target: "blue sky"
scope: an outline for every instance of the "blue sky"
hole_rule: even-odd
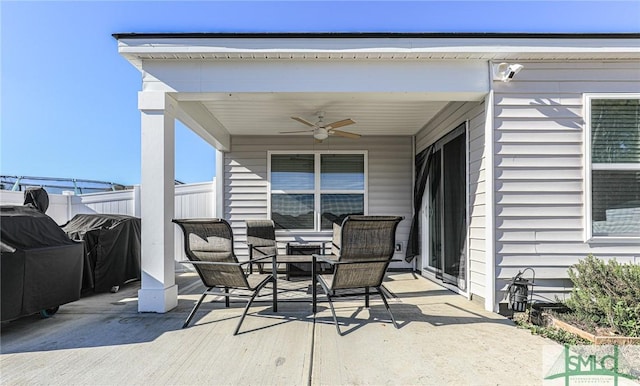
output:
[[[190,1],[12,1],[0,0],[1,49],[0,106],[0,174],[91,179],[137,185],[140,179],[140,115],[137,109],[137,94],[141,85],[140,73],[117,53],[117,44],[110,34],[128,32],[640,32],[640,0],[616,1],[517,1]],[[179,123],[176,127],[176,178],[185,182],[211,181],[215,173],[214,149]]]

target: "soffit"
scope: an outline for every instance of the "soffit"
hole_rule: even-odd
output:
[[[290,116],[299,116],[315,124],[317,111],[325,111],[324,123],[329,123],[348,118],[352,119],[357,123],[340,129],[366,136],[377,135],[414,135],[442,109],[449,102],[430,100],[427,96],[419,94],[410,94],[398,95],[394,94],[330,93],[285,93],[263,94],[241,93],[232,95],[207,95],[201,102],[213,117],[222,124],[231,135],[279,135],[283,131],[305,130],[309,128],[293,120]],[[311,133],[298,133],[293,135],[311,135]]]

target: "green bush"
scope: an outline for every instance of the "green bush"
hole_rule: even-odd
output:
[[[620,334],[627,336],[640,337],[640,265],[628,264],[620,264],[614,260],[604,261],[590,255],[569,269],[569,275],[574,285],[571,296],[565,303],[575,313],[587,316],[598,325],[611,328]]]

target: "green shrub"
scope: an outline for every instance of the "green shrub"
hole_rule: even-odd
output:
[[[574,286],[571,296],[565,303],[575,313],[586,315],[598,325],[611,328],[622,335],[636,337],[640,337],[640,265],[628,264],[620,264],[614,260],[604,261],[590,255],[569,269],[569,274]]]

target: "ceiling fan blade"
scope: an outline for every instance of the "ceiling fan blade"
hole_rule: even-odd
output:
[[[278,133],[283,134],[300,133],[305,133],[312,132],[315,130],[313,129],[306,129],[308,130],[304,130],[288,131],[281,131]]]
[[[302,118],[298,117],[291,117],[291,119],[295,120],[301,123],[311,127],[315,127],[315,124],[312,123]]]
[[[345,119],[343,120],[337,121],[329,124],[324,126],[328,129],[333,129],[346,126],[349,125],[357,123],[351,119]]]
[[[356,139],[357,139],[361,137],[361,135],[354,133],[337,130],[335,130],[333,129],[328,132],[331,134],[347,138]]]

